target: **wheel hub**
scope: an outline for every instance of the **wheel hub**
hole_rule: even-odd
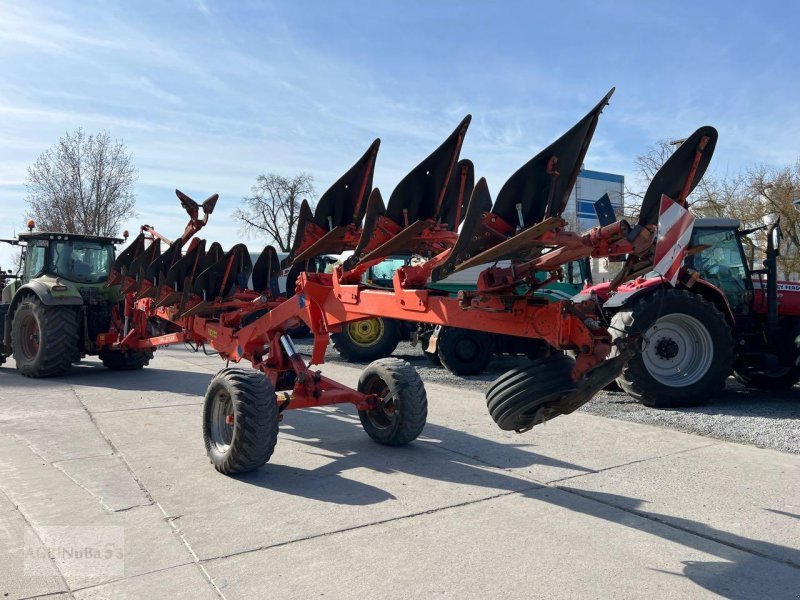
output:
[[[349,336],[353,342],[359,345],[366,346],[374,344],[381,336],[383,332],[383,322],[379,319],[369,319],[360,321],[347,325],[347,331]]]
[[[655,351],[657,356],[665,360],[670,360],[676,357],[679,351],[678,344],[672,339],[668,337],[664,337],[657,341]]]
[[[233,408],[233,403],[229,394],[225,390],[220,390],[214,397],[212,401],[211,412],[211,422],[210,433],[211,441],[217,448],[221,452],[225,452],[232,442],[235,423],[235,418]]]
[[[474,360],[479,351],[477,344],[471,339],[462,339],[456,344],[455,353],[458,359],[463,362],[468,362]]]
[[[694,317],[683,313],[669,313],[659,318],[645,334],[646,344],[642,353],[642,359],[647,370],[653,378],[663,385],[674,387],[682,387],[694,384],[705,376],[712,364],[714,355],[714,343],[710,333],[703,323]]]
[[[40,332],[36,318],[33,315],[29,315],[22,324],[22,349],[27,359],[34,359],[38,354],[40,342]]]
[[[376,428],[383,429],[392,427],[397,417],[398,409],[394,396],[390,392],[388,385],[383,381],[377,378],[373,378],[366,387],[365,392],[375,394],[374,405],[366,411],[369,419]]]

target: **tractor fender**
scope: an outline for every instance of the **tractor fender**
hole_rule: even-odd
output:
[[[652,278],[643,280],[638,280],[622,286],[602,304],[604,310],[616,310],[627,305],[636,298],[659,289],[671,287],[660,278]],[[730,325],[735,325],[735,317],[728,301],[723,292],[717,287],[705,280],[699,278],[689,287],[680,282],[674,287],[695,293],[712,303],[721,311]]]
[[[620,308],[630,303],[632,300],[657,289],[664,287],[660,280],[652,279],[654,280],[645,280],[653,283],[649,285],[644,285],[633,287],[629,289],[620,288],[613,294],[606,301],[602,306],[606,309],[612,309]]]
[[[696,293],[715,305],[723,314],[731,326],[735,325],[736,321],[735,317],[727,298],[721,289],[709,282],[703,279],[697,279],[691,287],[680,284],[677,287]]]
[[[5,323],[3,339],[3,345],[8,349],[11,344],[11,327],[13,320],[13,316],[17,307],[26,296],[35,295],[44,305],[51,306],[79,306],[83,305],[83,298],[79,295],[72,294],[60,296],[54,296],[50,288],[44,283],[40,281],[33,280],[20,287],[16,292],[9,306],[5,316]]]
[[[10,310],[12,310],[14,304],[19,302],[26,292],[35,294],[44,305],[51,306],[57,306],[61,305],[68,306],[79,306],[83,304],[83,298],[74,289],[68,289],[66,293],[57,295],[53,295],[51,288],[43,282],[38,280],[32,280],[19,288],[14,297]],[[69,288],[73,287],[66,283],[65,284]]]
[[[622,284],[615,291],[610,291],[610,283],[606,282],[598,284],[585,286],[583,290],[572,298],[572,301],[577,303],[587,301],[594,297],[601,303],[604,309],[617,309],[627,304],[632,300],[637,297],[652,290],[659,288],[663,285],[661,279],[645,279],[641,278],[636,280]]]

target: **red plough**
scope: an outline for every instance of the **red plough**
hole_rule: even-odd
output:
[[[138,352],[181,342],[212,347],[224,360],[249,362],[255,370],[223,369],[210,383],[204,406],[204,437],[209,456],[217,469],[229,474],[257,468],[269,460],[277,438],[278,424],[284,410],[342,403],[354,403],[367,433],[378,442],[394,445],[410,442],[422,432],[428,408],[424,388],[416,371],[405,361],[384,358],[365,368],[356,390],[325,377],[310,366],[323,363],[329,334],[354,321],[377,316],[543,339],[553,348],[551,355],[499,377],[487,395],[490,414],[502,429],[522,431],[579,407],[617,376],[636,347],[616,347],[612,358],[611,338],[593,300],[545,303],[532,292],[544,283],[533,275],[545,270],[551,280],[561,277],[561,266],[577,257],[629,255],[632,264],[652,253],[656,223],[632,226],[622,220],[582,235],[566,230],[562,214],[603,108],[607,105],[613,89],[585,118],[511,177],[493,205],[484,179],[474,183],[473,165],[459,156],[470,118],[466,117],[444,143],[399,183],[386,206],[371,183],[379,144],[376,140],[356,164],[322,196],[315,214],[304,204],[292,254],[280,266],[274,248],[266,247],[254,266],[244,245],[236,245],[227,252],[196,237],[213,209],[216,195],[202,204],[204,219],[199,218],[199,204],[177,192],[191,219],[182,236],[173,243],[147,225],[118,259],[108,283],[124,285],[124,307],[115,314],[113,325],[97,342],[111,348]],[[481,274],[477,291],[453,298],[425,286],[465,267],[511,259],[509,268],[489,267]],[[361,282],[361,274],[371,265],[400,250],[426,259],[396,272],[392,290],[376,289]],[[319,254],[353,249],[354,255],[331,274],[304,272],[303,265]],[[308,363],[298,354],[287,331],[305,322],[314,335],[313,353]],[[299,274],[294,297],[279,297],[276,282],[280,267],[291,267]]]

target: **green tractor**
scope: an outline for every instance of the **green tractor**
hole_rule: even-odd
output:
[[[127,370],[140,368],[147,364],[152,356],[151,352],[126,352],[98,347],[97,338],[108,330],[114,308],[120,304],[120,290],[118,286],[109,287],[105,285],[115,254],[115,245],[125,240],[116,238],[64,233],[35,232],[30,222],[28,231],[13,239],[0,240],[22,248],[21,267],[15,276],[8,272],[2,276],[0,310],[0,364],[13,355],[17,368],[22,375],[33,378],[56,376],[64,373],[85,355],[98,354],[105,367],[116,370]]]

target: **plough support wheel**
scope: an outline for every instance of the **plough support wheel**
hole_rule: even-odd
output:
[[[575,363],[574,359],[562,354],[554,354],[547,357],[533,361],[528,366],[510,370],[495,381],[486,393],[487,405],[490,415],[501,429],[509,431],[521,431],[529,429],[541,421],[541,411],[549,405],[557,403],[577,390],[578,385],[570,376]]]
[[[203,434],[206,450],[211,462],[218,471],[224,474],[241,473],[257,469],[269,461],[277,441],[279,415],[275,392],[269,380],[260,372],[235,368],[227,368],[219,372],[212,380],[206,393],[203,411]]]
[[[367,394],[375,394],[378,398],[375,406],[367,410],[359,410],[359,417],[366,432],[373,440],[386,445],[403,445],[416,439],[425,426],[427,415],[427,397],[423,383],[415,368],[405,361],[392,358],[385,358],[373,362],[362,372],[358,385],[358,391]]]

